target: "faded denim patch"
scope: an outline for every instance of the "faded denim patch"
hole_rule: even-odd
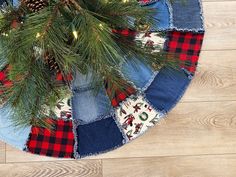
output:
[[[77,139],[76,140],[77,145],[75,154],[78,154],[78,156],[82,157],[90,155],[99,154],[97,153],[105,152],[109,150],[111,150],[119,146],[123,145],[124,138],[123,137],[113,117],[108,117],[110,118],[103,119],[89,124],[83,125],[78,125],[76,128]]]
[[[205,30],[204,29],[203,23],[202,10],[201,1],[199,0],[189,0],[185,1],[181,0],[175,0],[171,3],[168,3],[170,8],[172,19],[172,24],[171,28],[174,29],[179,30],[192,31],[196,32]]]
[[[154,17],[157,22],[156,23],[152,28],[151,30],[154,31],[158,31],[165,30],[169,29],[170,25],[170,15],[169,8],[166,2],[166,0],[159,0],[158,2],[154,3],[153,3],[150,5],[148,5],[148,8],[150,8],[154,10],[155,10],[155,12]]]
[[[121,68],[121,70],[125,78],[126,78],[134,84],[137,88],[141,89],[145,87],[146,85],[150,80],[152,78],[153,72],[151,68],[143,63],[139,60],[129,60],[123,64]]]
[[[96,89],[91,86],[93,76],[90,74],[86,76],[79,73],[78,72],[75,76],[73,83],[73,87],[72,108],[73,119],[75,119],[81,123],[79,124],[85,124],[102,118],[109,115],[112,110],[112,107],[109,99],[106,93],[105,88],[102,88],[98,91],[94,90]]]
[[[171,108],[173,108],[179,100],[185,91],[190,82],[192,77],[191,77],[190,73],[185,71],[186,70],[178,70],[171,68],[165,67],[160,70],[160,71],[153,81],[152,83],[145,92],[146,96],[146,98],[151,104],[153,106],[157,109],[165,112],[169,112]]]
[[[3,141],[8,144],[22,150],[25,148],[25,144],[27,140],[31,130],[31,127],[21,128],[16,128],[12,125],[11,118],[11,108],[9,107],[4,107],[0,109],[0,140]]]

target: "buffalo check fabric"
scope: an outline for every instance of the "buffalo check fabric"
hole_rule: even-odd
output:
[[[12,81],[8,79],[8,74],[10,67],[8,64],[1,72],[0,70],[0,96],[3,92],[4,93],[5,88],[7,88],[11,87],[13,83],[12,82]]]
[[[136,93],[136,89],[131,85],[130,84],[125,82],[126,81],[124,81],[119,84],[123,84],[125,88],[125,89],[114,88],[114,84],[113,86],[109,81],[105,81],[105,85],[106,91],[111,101],[112,106],[115,107],[119,106],[119,104],[131,95],[132,95]]]
[[[167,34],[167,42],[166,49],[170,54],[168,55],[178,57],[180,61],[181,67],[186,69],[190,72],[195,72],[198,62],[200,52],[202,45],[204,34],[204,33],[181,32],[178,31],[172,31]]]
[[[135,37],[137,33],[135,30],[127,29],[114,29],[111,31],[115,34],[120,35],[126,37]]]
[[[74,136],[72,128],[72,121],[57,120],[49,119],[48,118],[48,122],[50,122],[54,127],[53,131],[45,128],[34,126],[31,128],[31,132],[27,143],[27,151],[36,154],[55,157],[72,158],[73,158],[74,140]]]
[[[160,0],[139,0],[139,4],[142,5],[149,5],[154,3]]]

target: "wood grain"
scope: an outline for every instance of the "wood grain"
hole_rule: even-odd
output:
[[[236,1],[228,1],[224,2],[204,2],[203,5],[204,15],[205,21],[206,33],[203,48],[203,50],[222,50],[235,49],[236,43],[236,29],[235,31],[236,25],[236,10],[235,12],[236,6]]]
[[[139,158],[117,159],[109,159],[103,160],[103,171],[104,177],[236,177],[236,155],[206,155],[208,156],[202,155],[204,156],[187,156],[169,157],[147,158]]]
[[[99,160],[83,160],[79,161],[75,161],[57,162],[47,162],[41,163],[43,162],[31,163],[22,163],[2,164],[0,166],[0,175],[3,177],[102,177],[102,170],[101,161]]]
[[[6,158],[6,151],[5,153],[6,145],[5,143],[0,141],[0,163],[5,163],[6,159],[5,156]]]
[[[70,160],[72,159],[61,158],[57,158],[42,156],[29,153],[25,152],[10,146],[11,145],[6,145],[6,163],[15,162],[27,162],[32,161],[30,162],[43,161],[65,161]]]
[[[0,177],[22,176],[63,177],[83,176],[110,177],[236,177],[236,141],[235,137],[236,133],[236,63],[235,59],[236,53],[236,0],[203,0],[204,15],[205,19],[206,33],[200,60],[200,64],[195,78],[180,103],[174,109],[167,118],[163,120],[155,127],[150,130],[144,135],[136,140],[114,151],[94,157],[90,157],[85,160],[78,161],[50,158],[25,153],[0,142],[0,173]]]
[[[183,102],[194,101],[217,101],[236,100],[236,61],[235,63],[236,49],[231,51],[202,51],[201,55],[198,68],[195,76],[190,86],[184,96],[182,100]]]
[[[118,149],[96,157],[89,157],[92,158],[116,158],[139,157],[169,156],[182,155],[216,154],[236,153],[236,141],[235,137],[236,133],[236,101],[225,101],[223,102],[206,102],[184,103],[179,103],[166,119],[164,119],[155,127],[149,130],[146,134]]]

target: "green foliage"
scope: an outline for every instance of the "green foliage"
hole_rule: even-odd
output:
[[[108,80],[118,87],[123,87],[118,83],[123,79],[119,71],[120,65],[128,60],[132,60],[136,58],[150,65],[154,64],[160,66],[167,64],[173,64],[172,60],[166,60],[165,53],[147,50],[141,47],[137,41],[112,33],[112,29],[136,29],[135,20],[142,21],[150,27],[156,20],[150,17],[153,11],[145,7],[140,7],[136,0],[130,0],[128,1],[120,0],[49,0],[49,6],[35,13],[29,12],[23,3],[17,8],[10,7],[0,15],[0,29],[1,35],[0,39],[1,43],[1,55],[0,64],[9,64],[12,68],[9,74],[10,79],[14,81],[14,85],[9,89],[7,89],[3,97],[7,98],[7,102],[14,110],[13,123],[17,126],[25,126],[35,124],[46,126],[45,117],[49,116],[48,109],[53,107],[64,89],[56,86],[52,78],[52,72],[50,72],[44,60],[45,53],[50,52],[53,56],[64,76],[71,73],[78,71],[84,74],[92,71],[95,76],[93,84],[99,88],[103,84],[104,80]],[[16,27],[12,27],[13,20],[17,22]]]

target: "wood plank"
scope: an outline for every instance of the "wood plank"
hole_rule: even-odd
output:
[[[155,127],[149,130],[146,134],[118,149],[101,155],[86,158],[89,159],[112,158],[141,157],[159,156],[205,154],[230,153],[236,153],[236,142],[235,138],[236,130],[236,114],[235,109],[236,105],[236,101],[225,101],[223,102],[207,102],[185,103],[179,103],[166,119],[164,119]],[[58,160],[55,158],[50,158],[28,154],[11,148],[7,146],[6,162],[18,162],[41,161],[45,161]]]
[[[103,171],[104,177],[140,177],[138,176],[145,177],[236,177],[236,154],[232,155],[221,155],[199,156],[189,156],[169,157],[147,158],[139,158],[117,159],[109,159],[103,160]]]
[[[203,4],[204,16],[205,20],[206,34],[203,46],[203,50],[215,50],[232,49],[236,49],[236,13],[235,8],[236,10],[236,1],[227,1],[225,2],[204,2]]]
[[[63,161],[70,160],[72,159],[61,158],[57,158],[42,156],[29,153],[22,151],[13,147],[9,145],[6,145],[6,163],[17,162],[27,162],[32,161],[30,162],[39,161]]]
[[[56,177],[102,177],[102,170],[101,161],[99,160],[89,160],[91,161],[86,160],[82,160],[80,161],[76,161],[54,162],[47,162],[41,163],[43,162],[27,163],[20,163],[4,164],[0,165],[0,172],[1,176],[8,177],[47,177],[51,176]]]
[[[6,158],[6,144],[4,142],[0,141],[0,163],[5,163],[6,160],[5,156]]]
[[[116,158],[139,157],[168,156],[185,155],[208,154],[236,153],[236,141],[235,137],[236,131],[236,114],[235,109],[236,105],[236,101],[223,102],[210,102],[188,103],[179,103],[167,118],[162,120],[158,125],[151,129],[144,135],[130,143],[118,149],[99,156],[91,157],[89,158]]]
[[[231,51],[203,51],[200,58],[199,65],[195,77],[183,98],[182,101],[186,102],[187,101],[205,101],[236,100],[236,61],[235,63],[236,49]]]

